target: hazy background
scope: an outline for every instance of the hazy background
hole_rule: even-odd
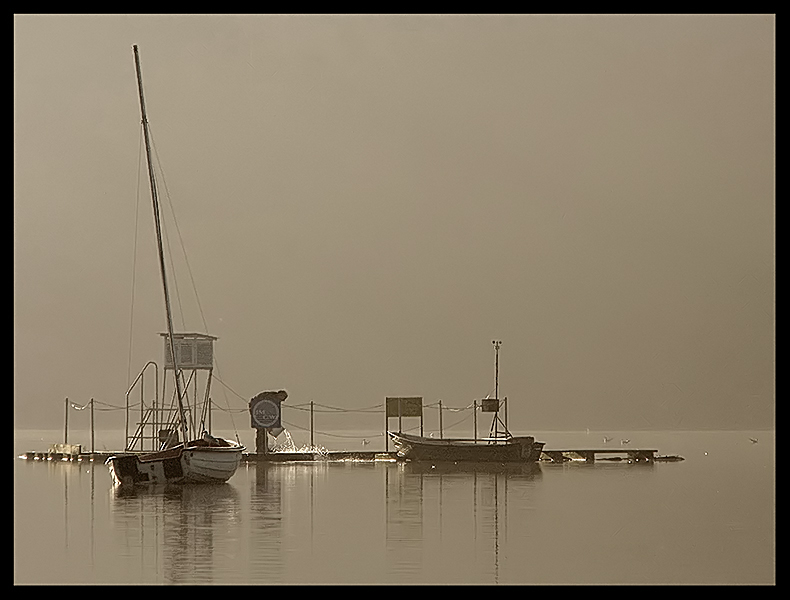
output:
[[[246,399],[265,389],[288,389],[291,401],[355,408],[381,404],[387,395],[416,395],[459,408],[494,391],[494,339],[500,340],[500,394],[510,398],[510,429],[771,428],[774,420],[775,224],[775,17],[770,16],[15,16],[14,405],[16,427],[60,427],[65,396],[81,406],[91,398],[120,406],[128,384],[147,360],[162,360],[159,332],[166,330],[147,182],[138,175],[141,133],[132,44],[139,44],[150,125],[207,324],[188,297],[190,274],[177,271],[186,330],[215,334],[220,378]],[[171,247],[178,247],[176,230],[168,226]],[[229,394],[234,409],[246,402]]]

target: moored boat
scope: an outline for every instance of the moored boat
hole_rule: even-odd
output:
[[[201,439],[178,445],[161,451],[141,454],[130,454],[114,456],[107,460],[113,480],[116,485],[202,483],[224,483],[234,474],[239,465],[243,448],[234,442],[219,438],[212,438],[211,443]]]
[[[399,458],[407,460],[421,461],[478,462],[538,462],[545,442],[537,442],[533,436],[472,439],[435,439],[394,432],[387,432],[395,447]]]
[[[490,438],[476,438],[477,427],[475,424],[475,438],[443,438],[425,437],[390,431],[387,432],[396,449],[397,455],[400,459],[413,461],[485,463],[502,462],[537,463],[540,459],[545,442],[537,442],[533,436],[511,436],[506,423],[501,420],[498,413],[502,403],[499,398],[499,349],[502,341],[492,341],[496,353],[495,372],[495,397],[482,400],[480,406],[483,411],[493,413]],[[477,411],[477,402],[475,402],[475,411]]]

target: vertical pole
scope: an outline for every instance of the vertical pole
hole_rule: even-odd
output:
[[[193,369],[192,376],[194,381],[193,392],[194,405],[193,428],[193,438],[200,436],[202,433],[197,430],[199,423],[197,422],[198,408],[198,373],[196,369]]]
[[[474,434],[474,438],[475,444],[477,441],[477,402],[478,401],[474,400],[473,404],[473,408]]]
[[[124,446],[125,450],[129,450],[129,437],[128,433],[129,429],[129,395],[132,390],[128,390],[126,396],[125,395],[126,400],[125,415],[125,437]]]
[[[69,405],[69,401],[67,397],[65,400],[65,417],[64,440],[64,444],[68,444],[68,423]]]
[[[163,422],[166,422],[166,428],[170,430],[171,415],[171,411],[165,411],[164,404],[165,406],[166,392],[167,386],[166,365],[164,369],[164,374],[162,382],[162,394],[161,392],[163,411]],[[170,437],[170,433],[167,434],[168,440]],[[173,441],[178,442],[178,437]]]
[[[496,341],[492,341],[495,348],[495,398],[499,401],[498,392],[498,358],[499,348],[502,342]]]
[[[159,440],[159,430],[162,426],[162,421],[161,404],[159,401],[159,389],[158,385],[159,381],[159,372],[157,363],[153,363],[154,365],[155,381],[154,388],[154,412],[156,424],[154,429],[156,442],[155,443],[155,449],[160,448],[161,444]]]
[[[208,403],[209,403],[208,408],[208,431],[211,436],[212,434],[212,405],[213,403],[211,398],[209,398]]]
[[[402,411],[401,406],[402,402],[401,398],[398,398],[398,408],[399,428],[399,433],[402,433]]]
[[[421,399],[421,403],[420,426],[420,437],[423,437],[423,414],[422,405],[422,401]]]
[[[315,402],[311,401],[310,406],[310,443],[311,449],[315,447],[314,440],[314,403]]]
[[[90,407],[91,405],[91,451],[92,455],[95,451],[94,436],[94,400],[95,399],[91,398]]]
[[[266,429],[256,428],[256,453],[259,460],[267,458],[268,450],[267,444],[268,442],[267,437],[267,433]]]
[[[141,416],[141,425],[144,419],[144,388],[145,390],[144,382],[145,376],[143,371],[140,382],[140,394]],[[141,429],[141,444],[140,449],[143,450],[145,449],[144,445],[145,443],[144,426]],[[152,447],[152,451],[156,449]]]
[[[155,392],[152,401],[152,450],[154,451],[158,450],[159,444],[159,439],[158,432],[159,434],[158,417],[157,408],[156,387],[158,384],[158,379],[155,379]],[[147,364],[144,368],[147,368]]]
[[[495,395],[497,412],[495,413],[493,425],[494,425],[494,438],[498,438],[498,427],[500,403],[498,392],[498,380],[499,362],[498,358],[501,341],[494,340],[492,343],[495,349]]]
[[[443,439],[443,433],[442,406],[442,402],[443,401],[439,400],[439,423],[440,435],[440,439]]]

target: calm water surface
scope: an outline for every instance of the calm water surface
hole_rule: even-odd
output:
[[[685,462],[638,465],[615,463],[540,465],[537,469],[497,468],[474,470],[390,463],[301,463],[243,466],[226,485],[138,488],[130,491],[113,489],[107,467],[98,463],[52,463],[17,460],[16,455],[27,450],[45,450],[60,433],[15,432],[14,568],[16,584],[308,584],[312,583],[603,584],[773,584],[775,580],[775,496],[774,433],[764,432],[622,432],[609,435],[631,438],[631,447],[657,448],[661,453],[684,455]],[[550,447],[602,447],[600,433],[546,432],[538,435]]]

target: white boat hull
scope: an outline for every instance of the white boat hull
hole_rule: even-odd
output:
[[[220,449],[201,450],[185,450],[182,455],[182,462],[185,467],[185,478],[191,482],[223,482],[228,480],[236,471],[240,463],[242,449],[235,451],[209,451]]]
[[[107,461],[111,474],[116,485],[195,483],[223,483],[230,479],[236,471],[240,463],[244,447],[228,441],[229,447],[183,447],[183,445],[164,451],[146,454],[112,456]]]

